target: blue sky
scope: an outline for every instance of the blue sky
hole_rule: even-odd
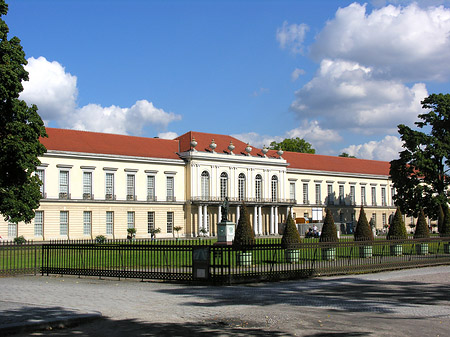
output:
[[[345,1],[108,1],[9,0],[9,12],[5,19],[10,28],[10,38],[15,34],[21,39],[29,64],[30,81],[24,84],[23,100],[38,105],[40,113],[48,126],[155,137],[171,138],[191,130],[196,131],[234,135],[256,147],[289,137],[301,137],[312,143],[317,153],[336,155],[344,151],[361,158],[385,160],[393,159],[401,148],[401,143],[397,136],[396,125],[402,123],[412,126],[421,110],[420,101],[432,92],[449,92],[450,68],[448,64],[450,53],[450,6],[448,1],[374,1],[368,3]]]

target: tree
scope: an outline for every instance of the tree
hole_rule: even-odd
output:
[[[414,234],[414,238],[429,238],[430,235],[429,230],[425,217],[423,210],[421,210],[417,221],[416,229]]]
[[[322,232],[320,237],[319,242],[336,242],[338,241],[337,232],[333,217],[330,209],[327,209],[322,229]]]
[[[354,235],[355,241],[371,241],[375,238],[373,238],[373,233],[366,216],[363,205],[360,211],[359,217]]]
[[[246,246],[254,244],[255,236],[250,224],[249,214],[247,208],[244,203],[242,203],[239,220],[236,228],[234,241],[233,242],[233,247],[238,250],[242,249]]]
[[[296,247],[300,242],[301,244],[301,238],[299,233],[295,225],[294,221],[292,217],[291,212],[289,212],[286,222],[286,226],[281,240],[281,244],[283,248],[287,248],[287,249]]]
[[[0,0],[0,131],[0,212],[6,221],[16,223],[22,221],[29,223],[34,217],[34,210],[39,207],[41,182],[38,177],[33,174],[40,163],[38,156],[42,156],[46,150],[38,138],[46,136],[44,124],[38,113],[35,105],[29,107],[24,101],[19,99],[19,94],[23,90],[22,81],[28,80],[28,74],[24,67],[27,63],[20,41],[16,36],[8,40],[9,27],[1,17],[7,14],[8,6],[4,0]]]
[[[448,206],[446,205],[444,205],[444,219],[440,233],[440,236],[443,237],[450,237],[450,211]]]
[[[426,130],[425,132],[414,130],[402,124],[397,127],[403,143],[404,151],[400,152],[400,158],[391,162],[390,175],[397,192],[394,199],[398,207],[409,216],[417,216],[421,209],[433,219],[438,218],[439,206],[447,203],[449,197],[446,192],[450,183],[450,178],[448,174],[450,165],[450,94],[432,94],[421,102],[423,108],[429,111],[418,116],[421,121],[415,123],[418,128]]]
[[[270,149],[277,150],[281,149],[284,151],[307,153],[315,154],[315,149],[312,148],[312,145],[303,139],[297,137],[295,138],[287,138],[282,141],[283,142],[278,143],[274,141],[273,140],[270,144]]]
[[[407,237],[406,227],[405,226],[400,208],[397,208],[397,209],[392,222],[389,228],[389,231],[387,235],[387,239],[389,240],[402,239],[406,239]]]
[[[357,158],[354,156],[352,156],[345,152],[344,152],[340,154],[339,157],[353,158]]]

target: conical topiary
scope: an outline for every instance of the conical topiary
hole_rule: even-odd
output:
[[[450,237],[450,211],[447,205],[444,205],[444,219],[441,230],[440,235],[442,237]]]
[[[442,228],[444,221],[444,213],[443,208],[441,204],[439,204],[438,222],[438,232],[440,233],[442,232]]]
[[[375,238],[373,238],[373,233],[366,216],[363,205],[361,208],[354,236],[355,241],[371,241]]]
[[[429,238],[430,235],[429,230],[425,217],[423,210],[421,210],[418,218],[414,235],[414,238]]]
[[[246,246],[253,245],[255,238],[254,233],[250,224],[249,214],[247,209],[244,203],[242,203],[239,220],[236,228],[235,235],[233,243],[233,247],[236,249],[241,249]]]
[[[295,248],[301,241],[301,238],[299,233],[296,227],[293,219],[290,212],[289,213],[286,222],[286,226],[281,240],[281,244],[283,248],[287,249],[291,248]]]
[[[330,208],[326,210],[326,215],[325,217],[319,242],[337,242],[338,240],[336,227],[333,218]]]
[[[402,214],[399,208],[397,208],[397,209],[392,222],[389,228],[389,233],[388,231],[387,238],[388,240],[393,239],[391,240],[400,239],[405,239],[407,238],[407,234],[405,225],[403,219]]]

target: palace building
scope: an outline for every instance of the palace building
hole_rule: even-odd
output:
[[[42,198],[34,220],[29,224],[22,223],[16,224],[0,221],[0,236],[6,240],[22,235],[27,239],[38,241],[58,239],[90,239],[102,234],[109,238],[127,238],[127,228],[135,227],[137,238],[149,238],[152,229],[158,228],[162,231],[157,237],[195,237],[201,235],[215,236],[221,216],[221,205],[225,197],[229,197],[231,221],[237,222],[242,201],[248,208],[255,235],[277,235],[289,211],[300,222],[322,220],[322,212],[328,207],[332,209],[336,222],[350,227],[356,223],[360,207],[364,205],[367,216],[372,219],[380,230],[396,210],[392,200],[394,191],[389,175],[389,163],[377,161],[260,149],[251,146],[231,136],[196,132],[188,132],[172,140],[119,135],[51,128],[47,128],[48,137],[41,140],[47,149],[36,172],[43,183],[41,188]]]

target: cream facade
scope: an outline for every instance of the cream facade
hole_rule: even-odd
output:
[[[100,234],[110,238],[126,238],[127,228],[135,227],[137,238],[149,238],[152,229],[158,228],[162,231],[157,237],[195,237],[201,235],[216,236],[217,224],[221,218],[221,205],[226,196],[230,203],[230,220],[237,222],[243,202],[247,205],[255,235],[278,235],[289,211],[298,219],[320,220],[326,207],[331,208],[336,222],[344,224],[349,231],[358,218],[360,206],[364,205],[368,218],[373,218],[378,229],[382,229],[395,210],[392,200],[394,190],[385,169],[371,169],[377,162],[340,158],[339,162],[363,164],[360,170],[339,171],[327,168],[328,160],[337,160],[331,157],[278,152],[265,149],[255,149],[233,137],[191,132],[171,141],[123,136],[107,135],[69,130],[48,129],[49,139],[42,141],[49,151],[42,157],[36,174],[43,180],[41,204],[31,224],[10,224],[0,221],[0,236],[6,240],[22,235],[31,240],[91,239]],[[320,160],[316,168],[307,168],[308,160]],[[106,135],[109,142],[106,146],[100,146]],[[152,148],[148,152],[142,151],[142,147]]]

